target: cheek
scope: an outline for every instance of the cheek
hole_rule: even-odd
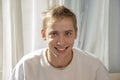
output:
[[[48,40],[47,38],[47,42],[49,46],[55,45],[57,41],[58,40],[54,39],[49,38]]]
[[[69,38],[67,41],[67,42],[72,43],[75,41],[75,38]]]
[[[72,46],[74,45],[74,43],[75,39],[71,39],[66,42]]]

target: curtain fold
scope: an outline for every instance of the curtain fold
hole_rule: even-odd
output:
[[[18,61],[23,55],[23,48],[22,29],[21,14],[21,4],[20,0],[2,0],[2,8],[3,24],[3,69],[2,73],[3,77],[2,75],[3,79],[2,77],[3,80],[8,80],[9,77],[11,73],[13,68]]]
[[[3,25],[2,20],[2,1],[0,0],[0,80],[2,80],[2,68],[3,56],[2,58],[3,54],[3,27],[2,23]]]
[[[1,36],[3,41],[3,46],[1,45],[3,49],[2,64],[3,62],[2,66],[3,68],[1,72],[2,78],[2,80],[8,80],[9,77],[12,71],[16,64],[20,59],[21,57],[30,52],[34,50],[46,47],[46,42],[44,42],[40,36],[40,30],[42,27],[42,12],[46,11],[48,7],[47,4],[47,0],[30,0],[32,1],[26,0],[2,0],[2,18],[2,22],[3,24],[1,29],[3,29],[3,33],[0,34],[4,36]],[[1,42],[2,44],[2,41],[0,41]]]
[[[42,39],[41,34],[42,22],[42,18],[43,12],[44,12],[48,9],[47,0],[23,0],[21,1],[22,9],[22,18],[23,34],[24,53],[26,54],[30,53],[30,52],[41,48],[45,48],[47,46],[46,42]]]
[[[108,33],[109,28],[108,26],[109,22],[108,24],[109,18],[108,20],[109,12],[108,14],[109,10],[109,0],[73,0],[71,1],[67,0],[63,0],[62,4],[63,2],[64,4],[62,5],[64,5],[73,10],[73,13],[74,11],[76,15],[78,20],[77,19],[78,23],[78,37],[75,43],[75,46],[86,51],[88,51],[94,54],[100,58],[100,59],[108,69],[109,66],[109,61],[108,46],[109,46],[108,43],[108,37],[109,31]]]
[[[47,3],[48,8],[50,8],[54,6],[64,5],[62,4],[64,4],[64,0],[47,0],[48,5]]]
[[[2,75],[3,79],[2,77],[3,80],[8,80],[9,77],[12,71],[12,70],[21,57],[27,53],[28,53],[34,50],[46,47],[47,46],[46,42],[44,42],[40,36],[40,30],[42,26],[42,12],[46,11],[47,9],[53,7],[51,6],[64,5],[74,11],[77,17],[78,25],[78,37],[75,42],[75,46],[79,48],[93,53],[97,55],[105,65],[108,69],[109,65],[108,66],[109,61],[109,57],[108,59],[109,54],[108,49],[108,34],[109,24],[108,20],[109,16],[109,0],[30,0],[32,1],[26,0],[2,0],[1,11],[1,15],[0,34],[0,52],[3,53],[2,59],[3,66],[0,66],[1,67],[3,67]]]
[[[109,31],[108,33],[109,27],[108,23],[109,21],[109,17],[108,19],[109,13],[108,14],[109,10],[109,0],[94,0],[88,1],[90,0],[85,0],[85,4],[88,6],[85,6],[85,13],[84,11],[85,15],[83,16],[83,20],[81,21],[83,21],[82,25],[83,29],[81,33],[81,37],[80,39],[81,43],[80,47],[84,50],[94,53],[96,55],[97,55],[107,68],[109,67],[109,61],[108,46],[109,46],[108,44],[109,40],[108,42],[108,37]]]

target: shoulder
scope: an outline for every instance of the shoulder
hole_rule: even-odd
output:
[[[88,73],[89,71],[91,75],[92,72],[94,75],[97,75],[96,79],[97,77],[97,80],[103,80],[104,79],[109,80],[109,76],[108,71],[107,69],[99,58],[95,55],[94,54],[87,51],[84,51],[77,48],[75,48],[73,49],[75,56],[75,60],[79,63],[77,64],[82,64],[79,66],[81,66],[83,70],[87,72]]]
[[[46,50],[46,48],[42,48],[44,49],[38,49],[40,50],[33,51],[29,53],[24,56],[23,56],[21,60],[26,60],[33,59],[37,57],[41,57],[44,53]]]
[[[83,51],[83,50],[77,48],[73,48],[73,50],[75,54],[78,59],[79,60],[80,60],[85,63],[90,64],[101,64],[101,62],[98,57],[94,54],[87,51]]]
[[[73,48],[73,52],[77,55],[79,55],[83,57],[89,57],[87,58],[97,59],[98,57],[92,53],[87,51],[84,51],[78,48]]]
[[[35,70],[36,69],[39,62],[39,59],[43,57],[41,56],[45,53],[43,52],[47,49],[39,49],[41,50],[37,50],[27,54],[21,58],[14,68],[11,76],[10,77],[11,80],[15,79],[15,80],[19,79],[23,80],[25,76],[25,72],[27,72],[28,70],[28,74],[30,70],[31,71],[32,68],[33,70],[33,66]],[[17,77],[16,78],[16,76],[17,76]]]
[[[22,66],[24,64],[25,65],[27,63],[35,63],[35,62],[40,60],[40,58],[42,58],[46,50],[46,48],[42,48],[44,49],[40,49],[29,53],[23,56],[19,61],[16,66],[17,67],[18,66],[19,68],[21,64]]]
[[[91,67],[91,70],[100,70],[105,69],[105,67],[101,60],[95,55],[92,53],[78,49],[79,48],[74,48],[74,52],[75,56],[76,59],[75,59],[77,62],[82,64],[82,66],[86,67],[86,69],[90,67]]]

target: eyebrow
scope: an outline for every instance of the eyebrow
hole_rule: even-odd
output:
[[[49,33],[51,33],[55,32],[56,33],[60,32],[56,30],[54,30]],[[73,30],[66,30],[63,32],[73,32]]]
[[[73,32],[73,30],[67,30],[64,32]]]

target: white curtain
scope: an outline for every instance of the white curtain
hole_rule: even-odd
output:
[[[3,56],[2,58],[3,52],[3,38],[2,40],[3,36],[3,32],[2,21],[2,1],[0,0],[0,80],[2,80],[2,66]]]
[[[84,11],[85,15],[83,17],[82,29],[80,41],[81,41],[80,47],[85,50],[89,51],[97,55],[107,68],[109,67],[109,59],[108,46],[110,45],[108,45],[109,27],[108,23],[109,19],[109,12],[108,14],[109,10],[109,0],[86,0],[85,4],[88,6],[84,6],[85,8],[85,13]]]
[[[109,25],[108,20],[109,20],[108,18],[109,14],[108,16],[109,8],[109,0],[74,0],[68,1],[70,0],[64,0],[64,5],[65,5],[69,8],[70,8],[76,13],[78,20],[78,29],[79,27],[78,35],[78,39],[76,41],[75,47],[76,45],[77,47],[82,49],[86,51],[88,51],[98,56],[103,63],[104,63],[107,68],[108,68],[109,61],[108,56],[109,58],[108,49],[108,36],[109,32],[108,34],[109,27],[108,27]]]
[[[64,0],[47,0],[48,2],[48,8],[50,8],[54,6],[63,5],[64,4]]]
[[[26,54],[34,50],[46,47],[47,46],[45,41],[43,41],[42,37],[41,39],[41,34],[40,30],[42,26],[42,13],[47,10],[48,6],[48,4],[47,0],[23,0],[21,1],[22,9],[22,20],[23,24],[22,22],[23,26],[22,24],[23,28],[23,35],[24,33],[23,38],[24,44],[23,42],[24,46],[24,53]]]
[[[1,19],[3,26],[2,24],[3,33],[2,33],[3,35],[1,39],[3,40],[3,48],[2,46],[3,51],[3,55],[2,60],[3,58],[2,62],[3,60],[2,66],[3,64],[2,71],[2,79],[4,80],[8,80],[9,76],[11,73],[12,69],[20,58],[21,58],[22,55],[23,57],[23,42],[22,33],[22,29],[21,25],[22,27],[21,14],[21,1],[19,0],[2,0],[2,21]]]
[[[32,51],[37,49],[46,47],[47,46],[46,42],[43,41],[40,35],[40,30],[42,26],[41,19],[42,21],[42,12],[43,12],[47,9],[53,6],[60,5],[64,5],[74,11],[77,17],[78,21],[78,37],[75,43],[75,46],[84,50],[90,51],[91,52],[97,55],[103,62],[106,66],[107,68],[108,66],[108,20],[108,16],[109,0],[2,0],[0,4],[1,4],[0,9],[0,35],[0,55],[3,57],[0,57],[0,67],[2,70],[0,76],[0,78],[2,74],[2,80],[8,80],[10,73],[11,75],[12,70],[15,65],[19,60],[22,56]]]
[[[41,48],[46,47],[46,46],[45,42],[41,39],[40,34],[40,29],[42,26],[41,22],[42,16],[42,12],[46,10],[48,8],[47,3],[48,5],[47,0],[1,0],[0,5],[0,40],[0,80],[8,80],[9,77],[11,73],[13,68],[14,68],[16,64],[20,59],[21,57],[25,55],[25,54],[37,49]]]
[[[105,65],[108,69],[109,65],[107,64],[109,64],[109,60],[108,57],[109,59],[108,46],[110,45],[108,45],[109,27],[108,28],[109,24],[108,26],[109,16],[108,18],[109,14],[109,0],[90,0],[92,1],[86,0],[85,4],[89,6],[84,6],[86,7],[85,10],[85,15],[83,16],[83,20],[81,21],[83,21],[82,25],[83,29],[81,30],[84,32],[81,32],[81,36],[80,41],[81,41],[81,45],[80,47],[85,50],[89,51],[97,55],[100,59]]]

